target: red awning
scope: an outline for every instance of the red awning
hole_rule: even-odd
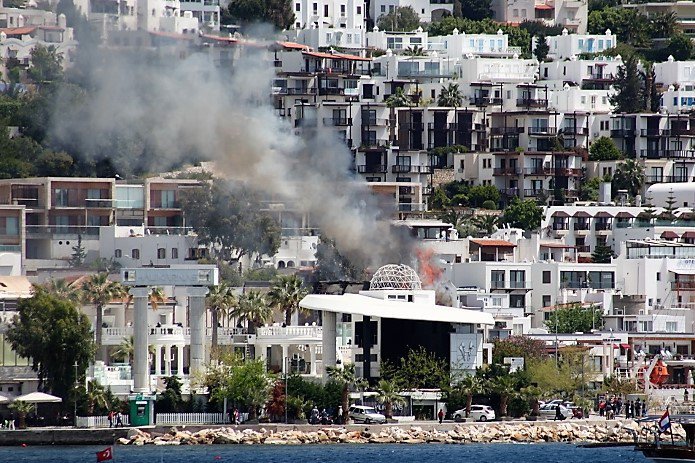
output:
[[[665,239],[677,239],[680,237],[679,236],[676,232],[668,230],[666,231],[664,231],[660,236],[660,238]]]
[[[615,344],[613,344],[613,349],[619,349],[620,347],[619,345]]]
[[[620,347],[627,350],[631,349],[631,346],[628,344],[620,344]]]
[[[554,9],[552,6],[544,4],[538,4],[540,5],[535,5],[535,9],[538,10],[550,10]]]

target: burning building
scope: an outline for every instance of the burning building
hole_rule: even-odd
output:
[[[369,288],[356,293],[330,294],[309,294],[300,303],[301,308],[321,312],[322,330],[323,367],[335,365],[342,363],[355,363],[357,375],[371,380],[380,376],[379,366],[382,361],[396,362],[407,354],[409,349],[424,346],[427,350],[448,361],[453,371],[473,371],[484,362],[484,335],[486,326],[494,323],[491,315],[477,311],[436,305],[434,289],[423,289],[422,280],[410,266],[389,264],[379,268],[372,277]]]

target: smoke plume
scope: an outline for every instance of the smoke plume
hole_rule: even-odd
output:
[[[352,154],[334,134],[320,125],[311,133],[299,138],[288,122],[277,115],[269,99],[275,72],[269,52],[262,47],[246,47],[232,69],[217,67],[205,51],[169,60],[145,51],[135,54],[113,54],[98,57],[99,67],[90,70],[89,96],[76,103],[74,97],[64,98],[53,119],[51,137],[55,143],[69,146],[98,160],[109,156],[119,165],[139,166],[145,170],[160,172],[191,160],[211,160],[216,162],[216,175],[266,194],[292,202],[310,214],[311,218],[348,258],[352,256],[373,266],[401,262],[411,255],[409,240],[391,232],[389,221],[394,205],[384,208],[361,181],[351,174]]]

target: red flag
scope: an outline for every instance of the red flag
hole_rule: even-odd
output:
[[[104,450],[100,452],[96,452],[97,463],[98,462],[100,462],[108,460],[113,460],[112,449],[113,448],[109,447]]]

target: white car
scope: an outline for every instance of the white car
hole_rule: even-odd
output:
[[[350,407],[348,412],[349,418],[355,421],[361,421],[365,423],[386,423],[386,417],[382,414],[378,413],[373,407],[365,406],[354,405]]]
[[[482,422],[494,420],[496,417],[494,410],[490,407],[485,405],[472,405],[469,417],[475,421],[480,421]],[[466,409],[462,409],[454,412],[453,416],[454,420],[458,422],[463,420],[466,415]]]
[[[556,419],[556,409],[559,404],[560,412],[565,419],[573,418],[573,413],[572,409],[564,405],[556,403],[549,403],[542,406],[539,411],[541,416],[546,419]]]

